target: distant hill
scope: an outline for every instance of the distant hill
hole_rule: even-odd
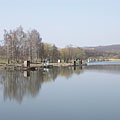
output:
[[[120,44],[115,44],[117,45],[111,45],[103,46],[89,47],[84,47],[85,50],[94,50],[100,52],[105,52],[116,53],[120,53]]]

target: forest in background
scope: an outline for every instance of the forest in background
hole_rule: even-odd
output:
[[[4,38],[1,42],[0,49],[0,63],[3,59],[3,62],[16,63],[21,63],[25,60],[29,60],[32,62],[41,62],[49,58],[50,62],[57,62],[59,58],[60,59],[64,62],[70,62],[74,59],[81,59],[85,60],[89,58],[98,59],[103,59],[101,60],[112,58],[120,58],[120,57],[119,53],[115,52],[99,50],[94,48],[88,48],[74,47],[71,45],[69,45],[64,48],[59,48],[54,44],[44,43],[40,34],[37,30],[34,29],[30,31],[26,32],[23,30],[22,26],[21,26],[14,30],[4,30]]]

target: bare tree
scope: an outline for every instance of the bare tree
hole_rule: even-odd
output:
[[[37,60],[40,56],[40,51],[39,51],[41,46],[41,42],[42,38],[40,36],[39,32],[36,31],[38,30],[33,30],[30,32],[28,32],[28,36],[29,46],[29,55],[31,62],[33,60]]]

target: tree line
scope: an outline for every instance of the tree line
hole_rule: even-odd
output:
[[[22,25],[14,30],[4,30],[4,39],[1,41],[0,42],[2,42],[2,44],[0,44],[0,60],[3,59],[7,59],[8,61],[8,63],[14,63],[12,62],[21,63],[25,60],[29,60],[32,62],[37,62],[48,60],[50,60],[50,62],[57,62],[58,60],[59,59],[64,62],[70,62],[74,59],[87,59],[91,57],[94,58],[102,58],[100,59],[109,58],[119,58],[119,56],[117,53],[103,52],[104,51],[100,52],[95,50],[86,49],[78,47],[74,47],[71,45],[69,45],[64,48],[59,48],[54,44],[44,43],[40,34],[36,29],[34,29],[30,31],[25,32],[22,27]]]
[[[67,46],[64,48],[58,48],[55,44],[53,45],[48,43],[44,43],[42,42],[42,38],[40,34],[37,30],[34,29],[30,31],[26,32],[23,30],[22,26],[21,26],[14,30],[4,30],[4,38],[2,42],[4,44],[0,45],[0,54],[1,56],[5,56],[9,63],[12,62],[17,62],[19,63],[25,61],[23,60],[38,61],[43,61],[49,58],[50,62],[57,62],[58,59],[62,60],[65,62],[69,62],[73,59],[82,58],[80,59],[85,59],[85,53],[84,49],[83,49],[79,47],[72,47],[72,45]]]

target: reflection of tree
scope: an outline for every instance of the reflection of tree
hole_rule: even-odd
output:
[[[81,71],[78,67],[74,72],[74,70],[71,66],[71,68],[66,67],[64,68],[56,68],[50,69],[47,71],[30,71],[26,72],[26,70],[24,73],[19,71],[4,71],[0,72],[0,84],[4,85],[3,86],[3,89],[4,99],[14,99],[21,103],[24,96],[30,96],[34,97],[39,93],[39,89],[40,89],[43,82],[50,82],[56,79],[58,75],[63,76],[65,76],[67,78],[71,77],[71,76],[73,73],[78,74],[80,74]]]
[[[24,77],[22,72],[17,71],[13,71],[9,72],[5,71],[2,75],[2,78],[0,82],[4,84],[4,99],[8,99],[7,98],[11,99],[13,98],[20,102],[22,101],[24,95],[27,95],[36,96],[39,91],[39,90],[41,86],[42,81],[43,83],[43,78],[40,72],[38,75],[38,72],[33,72],[29,73],[32,75],[30,77],[26,78]]]
[[[76,67],[74,71],[74,73],[78,75],[82,73],[83,71],[83,70],[82,66],[78,66],[80,67]]]
[[[59,75],[61,76],[65,76],[63,77],[69,78],[74,74],[78,74],[79,76],[80,72],[81,74],[83,70],[81,70],[83,69],[79,67],[73,68],[75,67],[68,67],[70,68],[66,67],[61,68],[59,71]]]
[[[59,71],[60,76],[65,76],[67,78],[71,77],[72,73],[73,75],[74,70],[70,67],[69,68],[65,67],[63,68],[61,68],[63,69]]]
[[[43,75],[44,79],[44,82],[48,82],[52,81],[56,79],[58,74],[58,69],[52,68],[54,69],[48,69],[48,71],[46,72],[44,72],[44,77]]]

